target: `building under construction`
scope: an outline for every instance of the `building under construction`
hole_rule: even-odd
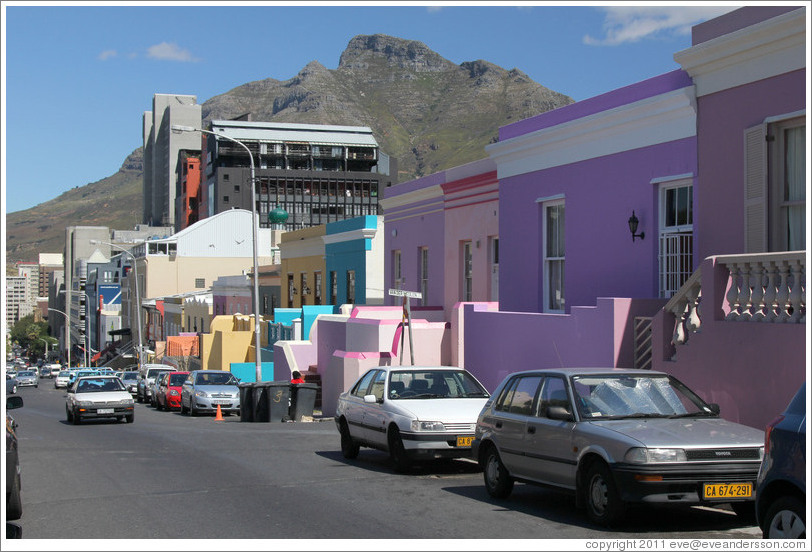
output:
[[[257,207],[261,226],[268,226],[268,212],[278,207],[290,214],[283,228],[287,231],[368,215],[379,215],[379,190],[396,182],[397,169],[395,160],[381,152],[370,128],[366,127],[260,122],[237,120],[212,120],[206,129],[220,136],[203,133],[202,138],[202,188],[201,201],[205,202],[208,216],[234,208],[252,209],[250,161],[246,148],[224,136],[238,140],[250,150],[253,159],[256,179]]]

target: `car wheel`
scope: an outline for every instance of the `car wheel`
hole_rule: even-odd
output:
[[[341,448],[342,454],[345,459],[353,459],[357,458],[361,446],[353,440],[350,434],[347,422],[342,419],[340,426]]]
[[[508,473],[503,463],[495,446],[491,446],[486,454],[483,476],[486,489],[489,495],[494,498],[507,498],[511,493],[514,485],[514,481]]]
[[[803,503],[795,497],[785,496],[775,501],[769,508],[765,517],[765,524],[763,532],[763,538],[796,539],[802,539],[806,538],[805,527],[805,507]]]
[[[197,415],[197,410],[195,409],[193,399],[190,398],[189,413],[189,415],[193,417]]]
[[[81,424],[81,420],[80,416],[77,411],[76,413],[75,410],[72,414],[72,420],[74,425],[79,425]]]
[[[180,411],[181,415],[187,414],[186,413],[186,409],[184,405],[183,401],[181,398],[180,407]]]
[[[609,468],[603,462],[595,462],[589,468],[586,478],[586,493],[587,513],[590,520],[599,525],[608,526],[618,520],[624,512],[625,506],[620,498],[616,488]]]
[[[130,415],[125,416],[126,422],[129,423],[133,423],[134,421],[134,414],[130,414]]]
[[[396,426],[392,426],[388,435],[388,444],[390,456],[394,464],[396,471],[401,472],[407,471],[411,464],[407,455],[399,430]]]
[[[122,422],[124,418],[122,417],[124,416],[117,416],[116,418],[116,422],[118,423]]]
[[[66,405],[66,418],[69,423],[73,421],[73,417],[71,409],[69,409]]]
[[[16,472],[13,480],[11,491],[9,497],[8,495],[6,517],[7,521],[17,520],[22,517],[21,486],[20,475]]]
[[[136,401],[139,403],[143,403],[143,397],[139,390],[136,396]]]

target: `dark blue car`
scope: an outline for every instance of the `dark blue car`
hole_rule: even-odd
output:
[[[768,425],[765,432],[765,451],[757,482],[756,514],[759,526],[762,530],[764,538],[805,538],[806,470],[805,430],[806,418],[805,389],[807,384],[803,383],[785,411]]]

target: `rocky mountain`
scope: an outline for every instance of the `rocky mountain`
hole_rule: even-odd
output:
[[[507,70],[483,60],[454,64],[420,42],[378,34],[355,36],[340,57],[338,68],[332,71],[316,61],[310,62],[293,78],[283,81],[268,79],[247,83],[202,103],[203,122],[215,119],[231,119],[250,113],[252,121],[270,121],[369,126],[386,154],[398,159],[400,182],[487,157],[483,146],[495,141],[500,126],[572,103],[572,99],[538,84],[517,68]],[[118,173],[100,181],[76,188],[33,208],[7,215],[7,266],[19,260],[34,261],[38,252],[62,252],[64,245],[64,228],[69,225],[101,225],[127,230],[140,221],[143,158],[140,148],[128,156]]]

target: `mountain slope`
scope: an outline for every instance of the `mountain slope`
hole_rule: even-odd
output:
[[[398,181],[402,182],[486,157],[484,147],[497,139],[498,127],[571,103],[573,99],[539,85],[518,69],[507,70],[482,60],[454,64],[419,42],[383,35],[361,35],[351,39],[334,71],[315,61],[309,63],[294,77],[285,81],[268,79],[247,83],[202,103],[204,124],[213,119],[232,119],[250,112],[251,120],[369,126],[385,153],[398,159]],[[15,261],[36,261],[38,252],[63,252],[66,225],[97,225],[128,230],[141,221],[143,174],[143,155],[140,147],[130,155],[116,174],[85,186],[77,187],[31,209],[8,214],[6,252],[8,269],[12,268]]]

